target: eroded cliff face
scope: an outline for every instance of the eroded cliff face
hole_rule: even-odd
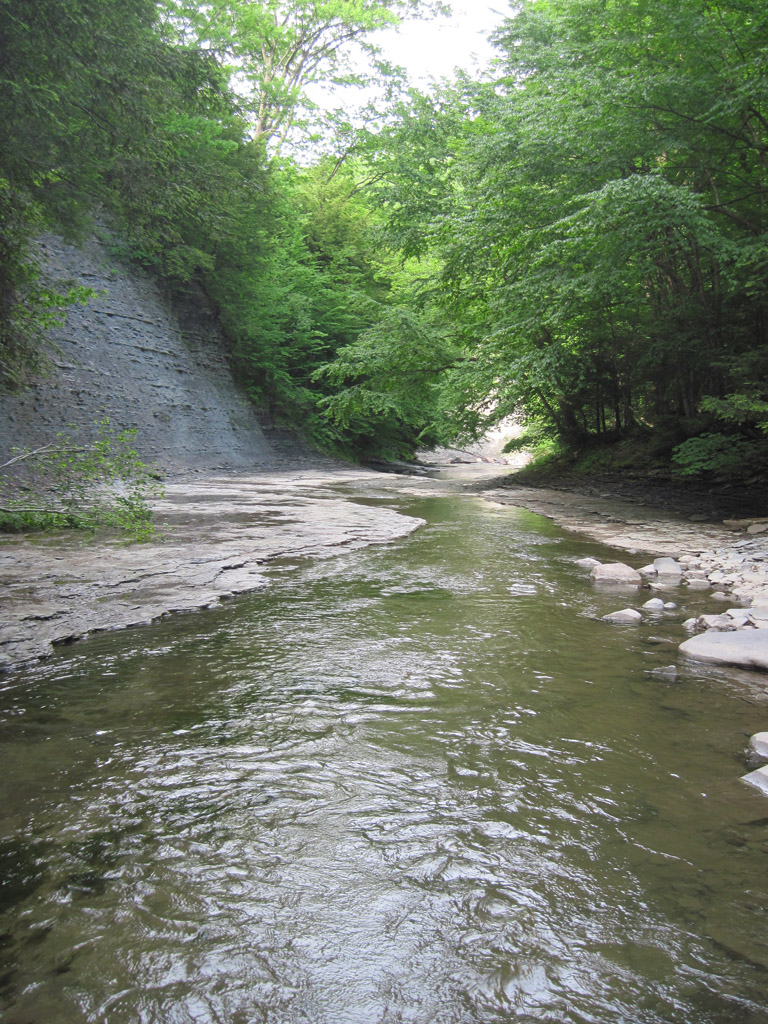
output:
[[[60,429],[84,440],[94,435],[96,422],[108,416],[114,428],[137,427],[136,447],[142,458],[168,471],[277,468],[279,457],[264,431],[254,408],[234,382],[223,341],[214,316],[201,293],[190,290],[186,298],[172,302],[155,279],[125,266],[111,255],[106,244],[94,240],[78,249],[50,235],[40,241],[48,273],[53,281],[78,283],[98,293],[86,306],[71,307],[64,326],[52,332],[52,371],[20,393],[0,396],[0,462],[8,458],[12,448],[34,448],[51,441]]]

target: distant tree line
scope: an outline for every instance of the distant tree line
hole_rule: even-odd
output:
[[[254,400],[301,427],[318,445],[353,456],[407,456],[419,445],[457,442],[514,413],[525,417],[530,433],[576,448],[638,436],[683,471],[749,475],[765,463],[768,425],[768,7],[760,0],[527,0],[497,31],[498,61],[480,81],[462,75],[422,93],[406,89],[401,75],[380,60],[371,32],[408,14],[429,15],[441,5],[413,0],[210,0],[206,5],[189,0],[37,0],[33,6],[0,0],[0,109],[5,130],[0,139],[0,347],[5,386],[19,386],[40,367],[44,331],[70,302],[88,298],[80,289],[58,291],[45,284],[35,260],[34,237],[47,227],[75,237],[99,217],[114,226],[125,256],[157,270],[178,287],[193,278],[204,286],[232,343],[240,373]],[[320,80],[348,87],[367,80],[389,96],[353,123],[343,111],[317,112],[307,98],[307,85]]]

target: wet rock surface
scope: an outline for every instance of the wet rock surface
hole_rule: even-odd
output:
[[[94,632],[143,625],[174,613],[214,606],[224,600],[269,585],[265,567],[276,558],[324,557],[373,543],[384,543],[410,534],[423,522],[387,508],[350,502],[333,489],[339,484],[377,476],[363,471],[318,469],[271,474],[213,477],[169,484],[163,501],[157,503],[157,538],[148,544],[127,544],[119,539],[90,539],[69,533],[28,539],[4,538],[0,542],[0,614],[0,668],[48,656],[56,645],[72,642]]]

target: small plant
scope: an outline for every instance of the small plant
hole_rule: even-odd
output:
[[[87,444],[75,443],[65,432],[59,432],[52,442],[33,450],[14,449],[13,457],[0,466],[0,530],[7,532],[23,532],[66,527],[89,530],[99,527],[112,527],[127,532],[134,540],[148,540],[153,534],[152,513],[149,500],[163,496],[162,485],[155,472],[142,461],[133,447],[136,431],[132,429],[116,431],[106,418],[97,423],[96,440]]]

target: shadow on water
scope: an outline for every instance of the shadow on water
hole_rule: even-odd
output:
[[[209,613],[169,620],[142,631],[96,637],[6,682],[0,715],[3,895],[3,1020],[272,1024],[490,1024],[494,1022],[755,1024],[768,1021],[768,873],[764,799],[740,784],[746,736],[765,721],[765,693],[759,677],[682,665],[674,682],[648,672],[676,661],[682,622],[701,596],[678,597],[679,609],[632,627],[608,627],[599,617],[616,608],[617,594],[595,590],[573,560],[588,553],[612,560],[615,553],[567,534],[534,514],[456,497],[403,500],[402,510],[428,519],[428,526],[404,541],[316,562],[273,567],[274,587]]]

